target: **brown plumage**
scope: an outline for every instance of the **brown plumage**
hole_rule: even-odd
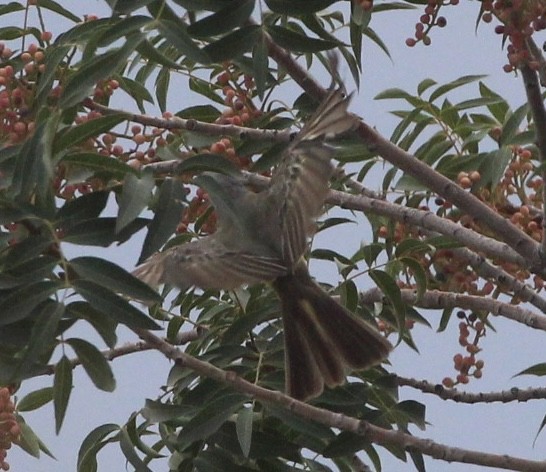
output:
[[[327,97],[284,153],[267,189],[256,194],[245,187],[240,178],[220,174],[204,173],[196,181],[208,191],[218,219],[217,231],[213,235],[169,249],[151,257],[135,270],[134,274],[151,285],[166,283],[182,288],[194,285],[204,289],[211,288],[229,290],[241,285],[270,280],[281,300],[286,352],[286,390],[289,395],[303,400],[320,395],[325,384],[330,387],[342,384],[349,370],[360,370],[376,364],[388,356],[391,345],[375,328],[353,315],[335,301],[312,280],[302,259],[312,232],[314,220],[321,212],[328,190],[328,182],[333,171],[331,160],[334,149],[323,143],[324,139],[341,134],[356,126],[358,119],[347,111],[349,101],[340,90],[334,90]]]

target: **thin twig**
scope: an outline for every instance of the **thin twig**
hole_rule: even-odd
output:
[[[426,393],[435,395],[444,400],[450,400],[455,402],[468,404],[501,402],[506,403],[515,401],[520,402],[524,402],[537,399],[546,399],[546,388],[532,388],[522,389],[515,387],[505,391],[482,393],[463,392],[454,388],[448,389],[440,384],[434,384],[424,380],[420,380],[396,376],[396,380],[399,386],[406,386],[411,387]]]

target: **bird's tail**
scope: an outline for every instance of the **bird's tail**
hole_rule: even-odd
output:
[[[282,302],[285,343],[286,393],[297,399],[304,400],[320,395],[324,386],[333,387],[343,383],[349,370],[361,370],[380,362],[388,356],[392,346],[373,326],[358,318],[340,305],[323,291],[311,278],[304,264],[299,264],[295,273],[277,278],[273,284]]]

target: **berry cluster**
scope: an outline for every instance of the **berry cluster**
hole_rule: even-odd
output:
[[[16,144],[25,140],[33,131],[35,127],[34,118],[30,112],[35,94],[36,83],[39,75],[45,71],[44,58],[44,53],[36,44],[32,44],[18,56],[14,57],[13,51],[0,41],[0,144],[4,146]]]
[[[6,460],[7,452],[11,447],[11,445],[20,439],[21,430],[14,413],[15,407],[13,400],[12,401],[10,388],[4,387],[0,388],[0,389],[0,470],[8,471],[10,467]]]
[[[484,365],[484,361],[476,359],[475,355],[482,350],[477,346],[481,338],[485,336],[486,332],[485,324],[473,313],[467,316],[464,311],[459,311],[456,316],[462,320],[459,324],[459,344],[466,349],[466,355],[458,353],[453,357],[454,367],[458,373],[455,379],[448,377],[443,379],[442,384],[449,389],[459,384],[468,384],[471,376],[478,379],[482,377],[482,372]],[[469,340],[471,332],[474,333],[473,340]]]
[[[495,32],[508,39],[508,43],[507,52],[508,62],[503,68],[505,72],[510,72],[526,64],[535,69],[540,65],[532,56],[529,51],[526,42],[535,32],[546,28],[546,6],[543,1],[515,0],[484,0],[482,3],[482,14],[481,19],[488,24],[495,16],[502,24],[495,26]]]
[[[457,5],[460,0],[428,0],[424,12],[421,16],[418,23],[416,23],[414,37],[406,38],[406,45],[410,47],[415,46],[418,42],[422,42],[425,45],[431,45],[431,39],[429,33],[433,27],[437,27],[444,28],[447,24],[447,19],[443,16],[439,16],[439,12],[442,6],[447,5]]]

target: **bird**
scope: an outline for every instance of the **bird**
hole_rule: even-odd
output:
[[[351,98],[340,87],[331,90],[284,151],[266,189],[258,191],[248,188],[240,175],[204,172],[195,181],[207,191],[217,217],[217,230],[212,234],[168,249],[153,255],[134,270],[135,276],[154,287],[164,283],[183,289],[194,286],[204,289],[232,290],[242,285],[270,282],[281,302],[285,349],[285,393],[298,400],[306,401],[319,396],[326,386],[332,388],[343,384],[349,373],[376,365],[387,358],[392,346],[376,327],[358,317],[337,302],[314,281],[310,274],[304,257],[315,228],[315,220],[321,214],[329,189],[329,181],[334,170],[332,158],[336,148],[324,142],[358,127],[358,118],[347,110]]]

